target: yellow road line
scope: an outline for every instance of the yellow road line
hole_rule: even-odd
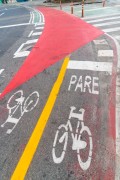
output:
[[[69,57],[66,57],[63,64],[58,77],[52,89],[48,99],[44,108],[39,119],[38,120],[37,124],[29,140],[21,157],[17,165],[15,170],[12,175],[11,180],[22,180],[24,179],[28,169],[30,165],[34,155],[36,151],[46,125],[52,110],[58,94],[64,77],[69,60]]]

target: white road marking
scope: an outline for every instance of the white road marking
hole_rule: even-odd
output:
[[[25,113],[33,110],[38,103],[39,99],[39,93],[36,91],[32,92],[25,100],[25,98],[23,94],[23,92],[24,91],[20,90],[16,92],[10,97],[10,98],[7,103],[7,108],[9,112],[8,117],[5,122],[0,126],[3,128],[4,128],[4,126],[8,123],[14,124],[13,125],[13,127],[8,129],[7,129],[6,133],[8,134],[12,133],[12,132],[15,128],[18,123],[24,114]],[[16,104],[13,105],[15,106],[11,106],[13,99],[14,99],[15,102],[16,100]],[[16,94],[19,94],[20,96],[21,97],[17,98]],[[15,112],[18,112],[19,116],[15,115],[18,114]],[[32,99],[35,98],[34,100]],[[20,110],[20,114],[19,112]]]
[[[2,72],[6,69],[0,69],[0,74],[1,76]],[[3,77],[3,76],[2,75],[2,77]],[[1,93],[0,92],[0,94],[1,94]]]
[[[22,26],[31,25],[30,23],[24,23],[22,24],[17,24],[4,26],[0,26],[0,29],[12,27]]]
[[[115,39],[120,40],[120,36],[114,36]]]
[[[120,19],[120,16],[115,17],[117,16],[113,17],[103,18],[93,20],[89,20],[86,22],[90,23],[99,22],[109,20],[115,20],[113,19],[117,20],[115,19]]]
[[[15,9],[24,8],[22,7],[17,7],[13,8],[10,8],[5,10],[10,10],[13,9],[11,10]]]
[[[42,21],[42,17],[39,13],[40,23]]]
[[[24,57],[29,55],[30,53],[30,51],[24,50],[22,50],[24,46],[26,43],[23,43],[14,54],[14,57],[12,58]]]
[[[112,63],[108,62],[102,62],[88,61],[71,61],[73,60],[69,61],[67,69],[82,70],[87,70],[96,71],[105,72],[103,71],[107,72],[112,73]]]
[[[40,22],[38,23],[36,23],[35,26],[44,25],[46,23]]]
[[[3,74],[1,73],[5,70],[4,69],[0,69],[0,74]]]
[[[102,40],[93,40],[93,41],[96,45],[100,45],[100,44],[104,45],[108,45],[107,41],[104,39],[100,39]]]
[[[88,9],[89,10],[85,9],[85,11],[92,11],[103,10],[103,6],[102,8],[98,8]],[[110,9],[112,7],[104,7],[104,9]],[[80,11],[79,10],[79,12],[80,12]]]
[[[99,88],[100,90],[99,85],[99,77],[92,76],[88,76],[88,75],[83,77],[82,75],[78,76],[76,75],[72,75],[70,79],[69,85],[68,87],[68,91],[75,92],[77,91],[85,93],[96,94],[94,95],[99,94]]]
[[[113,21],[115,22],[110,22],[102,23],[94,24],[94,26],[99,27],[101,26],[112,25],[120,24],[120,21]]]
[[[44,27],[37,27],[34,29],[44,29]]]
[[[98,57],[113,57],[113,50],[98,50]]]
[[[42,19],[43,17],[43,22],[45,22],[45,19],[43,14],[41,12]]]
[[[33,24],[34,22],[35,16],[33,11],[32,14],[32,19],[31,23]]]
[[[103,31],[107,33],[112,32],[120,31],[120,27],[115,27],[113,28],[103,29]]]
[[[71,133],[72,141],[72,150],[75,151],[76,151],[78,159],[79,164],[83,171],[86,171],[90,166],[92,158],[93,150],[93,145],[92,134],[88,126],[84,125],[84,117],[85,109],[81,108],[80,110],[79,108],[79,113],[75,113],[74,110],[76,110],[76,108],[75,106],[71,106],[70,109],[71,109],[70,111],[69,118],[66,124],[61,124],[58,128],[56,132],[53,144],[52,155],[54,163],[59,164],[63,161],[67,149],[68,139],[69,136],[68,131]],[[80,139],[80,136],[78,132],[81,127],[80,133],[81,132],[87,131],[86,132],[89,138],[89,145],[88,158],[84,160],[81,157],[79,151],[83,149],[87,146],[87,143],[84,141]],[[63,148],[61,152],[63,152],[58,156],[60,157],[56,156],[56,152],[58,148],[58,142],[61,143],[63,143]],[[76,125],[75,135],[73,132],[73,128],[71,122],[74,118],[78,119],[77,126]],[[61,138],[59,135],[64,129],[64,133]]]
[[[7,8],[0,10],[0,11],[9,10]]]
[[[32,39],[34,40],[29,40],[25,43],[22,44],[14,54],[14,57],[12,58],[24,57],[29,55],[30,53],[30,51],[28,50],[31,46],[32,47],[34,46],[32,45],[38,41],[38,39]],[[25,45],[26,47],[24,47]],[[28,46],[28,45],[29,45],[30,46]],[[26,46],[26,45],[27,45],[27,46]]]
[[[35,32],[31,35],[34,36],[41,35],[43,33],[41,32]]]
[[[37,39],[31,39],[33,40],[29,40],[24,44],[30,44],[35,43],[39,40]]]
[[[0,13],[0,16],[4,15],[6,13],[2,13],[1,15]]]
[[[120,7],[120,5],[115,5],[115,7]]]
[[[33,17],[33,12],[30,12],[30,18],[29,22],[31,25]]]
[[[28,37],[31,37],[33,32],[33,30],[29,33]]]
[[[88,20],[96,18],[100,18],[105,17],[106,18],[111,16],[109,15],[98,15],[100,16],[95,17],[97,16],[94,16],[82,18],[83,19],[87,21]],[[120,13],[113,13],[112,16],[119,16],[120,14]]]

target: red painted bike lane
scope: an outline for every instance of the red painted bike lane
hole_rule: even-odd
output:
[[[33,48],[31,52],[27,58],[25,60],[23,64],[18,71],[14,76],[10,82],[3,91],[1,95],[1,97],[2,97],[30,79],[50,66],[63,58],[67,55],[68,55],[75,50],[86,44],[102,34],[104,33],[100,30],[85,22],[78,18],[57,10],[48,8],[38,8],[38,10],[42,12],[44,14],[45,18],[45,27],[43,32],[40,38]]]

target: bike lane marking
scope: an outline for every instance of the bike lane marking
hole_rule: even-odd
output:
[[[44,131],[46,125],[52,110],[57,97],[57,95],[59,92],[66,70],[69,61],[69,57],[66,57],[64,61],[61,69],[57,79],[52,89],[48,99],[44,108],[39,119],[38,120],[37,124],[29,140],[21,157],[11,178],[11,180],[21,179],[25,179],[24,178],[30,165],[34,155],[37,149],[39,143],[42,137],[42,135]]]
[[[39,146],[38,150],[27,175],[28,180],[31,177],[36,177],[35,173],[38,177],[42,177],[43,173],[47,174],[46,175],[46,179],[48,179],[53,175],[51,179],[56,177],[60,177],[67,180],[68,175],[72,170],[71,179],[78,179],[88,179],[91,177],[92,180],[100,178],[106,180],[108,179],[113,180],[115,173],[115,105],[115,93],[114,95],[115,81],[116,61],[114,58],[116,58],[116,54],[114,50],[114,57],[109,57],[98,56],[97,52],[100,50],[114,49],[116,48],[110,48],[109,43],[106,45],[96,47],[96,57],[91,57],[94,50],[94,45],[92,46],[91,51],[84,48],[78,51],[79,56],[71,55],[71,57],[67,67],[67,71],[62,86],[46,128],[44,134],[43,138]],[[103,68],[103,70],[99,70],[100,68],[95,68],[94,65],[92,69],[89,65],[85,68],[83,65],[83,71],[81,64],[74,69],[69,69],[71,61],[74,61],[82,62],[86,61],[94,64],[95,59],[97,67],[101,62],[110,63],[110,68]],[[83,109],[85,110],[84,116],[81,121],[84,120],[83,129],[79,128],[75,130],[77,120],[74,116],[78,116]],[[87,142],[87,146],[86,149],[81,149],[84,147],[80,147],[79,141],[79,135],[81,135],[83,141]],[[70,118],[71,114],[70,106],[75,107],[73,118]],[[88,135],[78,133],[78,129],[82,132],[84,129],[88,131]],[[86,51],[91,53],[89,54],[89,62],[85,56]],[[90,143],[88,138],[92,133],[92,143]],[[88,150],[90,150],[89,153],[89,158],[88,155]],[[92,149],[92,157],[90,152]],[[111,68],[111,62],[113,66]],[[36,169],[36,163],[38,168]],[[107,41],[106,42],[109,42],[106,37]],[[89,43],[88,47],[91,45]],[[90,145],[92,147],[89,149]]]
[[[12,132],[15,128],[24,114],[25,112],[29,112],[29,111],[33,110],[38,103],[39,99],[39,93],[36,91],[32,92],[26,99],[26,101],[22,90],[18,90],[20,91],[16,91],[9,99],[7,103],[8,114],[8,118],[6,120],[2,125],[1,123],[1,128],[5,128],[3,127],[8,123],[13,125],[12,128],[8,128],[6,132],[6,134],[11,134]],[[36,95],[36,101],[33,106],[30,107],[30,105],[35,101],[31,100],[27,105],[28,100],[33,96],[34,96],[34,99]],[[16,95],[19,95],[20,97],[16,99],[15,98],[16,105],[11,107],[10,105]],[[21,113],[20,116],[16,117],[15,115],[17,111],[18,113],[19,109]],[[23,103],[23,101],[24,102],[24,106]],[[23,108],[22,107],[23,104]]]

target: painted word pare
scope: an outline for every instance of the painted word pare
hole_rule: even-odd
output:
[[[73,75],[72,75],[70,79],[69,85],[68,87],[68,91],[75,91],[79,92],[77,91],[83,92],[87,92],[91,94],[99,94],[99,78],[97,77],[88,76],[84,76],[80,75],[81,76]]]

